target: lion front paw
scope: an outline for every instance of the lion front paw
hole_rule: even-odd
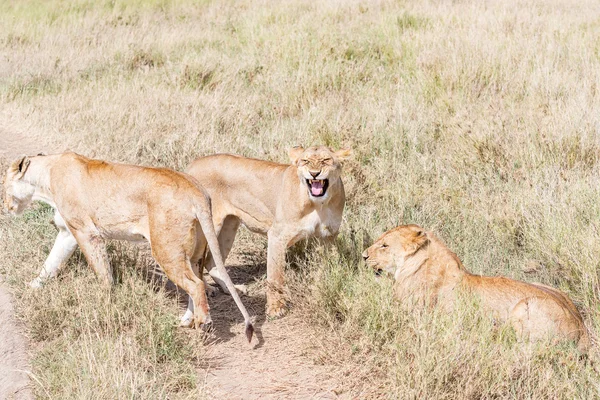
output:
[[[37,290],[43,287],[43,283],[41,279],[38,277],[37,277],[27,284],[32,288]]]
[[[188,310],[181,318],[179,326],[184,328],[188,328],[192,327],[193,323],[193,314],[192,312]]]
[[[268,319],[275,319],[279,318],[283,316],[287,313],[288,309],[287,303],[284,298],[279,298],[272,301],[267,301],[266,312]]]

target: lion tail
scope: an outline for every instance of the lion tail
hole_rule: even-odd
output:
[[[194,203],[196,216],[200,224],[207,241],[208,247],[212,254],[215,265],[226,285],[238,308],[241,312],[245,321],[245,332],[248,342],[251,342],[254,331],[254,328],[249,315],[239,296],[238,292],[230,278],[225,268],[217,236],[214,227],[209,197],[204,193],[203,199],[197,199]]]

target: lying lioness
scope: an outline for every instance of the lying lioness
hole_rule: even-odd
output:
[[[240,223],[252,231],[268,236],[267,275],[267,315],[279,316],[285,311],[284,278],[285,254],[287,249],[299,240],[311,237],[321,238],[330,241],[334,239],[341,225],[345,199],[344,189],[341,177],[341,162],[352,153],[347,149],[335,151],[325,145],[307,148],[297,147],[289,151],[291,164],[282,164],[225,154],[214,155],[196,159],[185,172],[196,178],[211,196],[214,225],[218,235],[222,254],[225,260],[231,249]],[[206,265],[212,278],[225,289],[219,270],[212,268],[214,264],[210,256]]]
[[[204,284],[194,273],[192,267],[203,255],[207,243],[216,260],[217,268],[224,279],[245,319],[247,339],[251,340],[253,329],[250,319],[224,267],[212,221],[209,197],[192,177],[171,170],[119,164],[90,159],[74,153],[19,158],[9,168],[4,179],[5,207],[14,214],[19,214],[34,200],[39,200],[52,206],[55,210],[54,220],[59,230],[55,243],[39,275],[30,285],[37,287],[56,275],[60,267],[71,255],[78,245],[102,282],[109,285],[113,279],[104,242],[105,238],[137,241],[145,239],[150,242],[153,256],[165,272],[168,278],[188,293],[193,301],[182,319],[182,325],[193,323],[197,326],[211,322]]]
[[[368,265],[378,273],[384,272],[394,276],[395,280],[394,288],[395,298],[420,304],[437,304],[449,311],[453,309],[459,292],[476,294],[485,310],[493,313],[495,317],[511,323],[519,337],[535,340],[551,336],[557,336],[577,342],[580,350],[586,350],[591,342],[581,316],[572,301],[563,293],[553,288],[543,285],[522,282],[503,277],[489,277],[470,274],[466,270],[457,256],[451,251],[433,234],[416,225],[403,225],[384,233],[372,246],[363,252],[363,257]]]

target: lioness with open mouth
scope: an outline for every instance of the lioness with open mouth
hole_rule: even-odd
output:
[[[504,277],[490,277],[471,274],[466,270],[457,256],[439,239],[432,232],[426,232],[418,225],[404,225],[393,229],[385,233],[371,246],[363,252],[363,257],[368,265],[378,273],[387,273],[395,278],[394,291],[397,299],[418,304],[438,304],[448,311],[453,309],[459,293],[472,293],[478,296],[484,310],[493,313],[494,317],[511,323],[519,337],[534,340],[549,337],[557,337],[575,341],[583,352],[590,346],[590,339],[580,314],[571,300],[563,293],[555,289],[538,283],[532,284],[514,280]]]
[[[286,249],[301,239],[312,237],[321,238],[330,241],[335,238],[341,225],[345,199],[344,187],[341,178],[341,161],[350,156],[352,150],[346,149],[335,151],[325,146],[316,146],[305,149],[301,147],[292,148],[289,152],[291,164],[282,164],[225,154],[212,155],[195,160],[185,172],[196,178],[207,191],[211,198],[214,224],[219,240],[222,256],[226,258],[232,247],[240,223],[252,231],[268,236],[267,283],[267,314],[272,317],[285,313],[286,298],[284,291],[284,270]],[[213,258],[209,255],[206,265],[210,274],[220,286],[226,289],[219,270],[214,268]]]
[[[192,267],[203,255],[207,244],[215,258],[217,267],[226,285],[233,291],[234,299],[245,318],[247,339],[251,341],[253,330],[250,318],[225,270],[213,225],[209,197],[193,178],[173,170],[119,164],[90,159],[74,153],[18,158],[9,168],[4,179],[5,207],[14,214],[20,214],[34,200],[42,201],[55,209],[54,220],[59,232],[53,247],[38,277],[30,284],[36,288],[57,274],[59,268],[71,255],[78,245],[102,282],[109,285],[113,280],[104,239],[116,239],[134,241],[146,240],[150,242],[152,254],[169,279],[189,294],[192,301],[181,322],[183,326],[193,324],[197,327],[211,322],[204,284],[194,273]]]

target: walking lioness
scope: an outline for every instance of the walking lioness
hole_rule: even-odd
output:
[[[65,262],[79,245],[87,260],[103,283],[111,284],[113,279],[104,242],[105,238],[135,241],[146,240],[150,242],[153,256],[171,280],[189,294],[193,302],[182,319],[183,326],[193,322],[196,327],[211,322],[204,284],[193,272],[192,264],[197,263],[208,245],[226,285],[233,290],[233,285],[224,267],[212,221],[209,197],[191,177],[171,170],[119,164],[89,159],[74,153],[19,158],[9,167],[4,180],[5,208],[18,215],[34,200],[39,200],[52,206],[55,210],[54,220],[59,232],[53,247],[39,275],[30,285],[37,287],[56,275],[61,264]],[[237,293],[233,291],[234,298],[245,319],[247,339],[251,340],[253,329],[250,318]]]
[[[301,239],[314,237],[332,240],[337,235],[342,219],[345,197],[341,176],[342,167],[340,161],[346,159],[352,152],[347,149],[335,151],[325,145],[307,148],[295,147],[289,151],[291,165],[282,164],[225,154],[209,156],[197,159],[188,168],[186,172],[196,178],[211,196],[215,229],[219,238],[221,253],[226,260],[241,222],[251,231],[268,236],[267,281],[267,314],[272,317],[281,315],[285,310],[284,280],[285,250]],[[225,289],[220,271],[214,268],[213,258],[209,256],[206,265],[212,278]]]
[[[397,299],[423,304],[437,304],[450,311],[454,308],[458,293],[472,293],[478,296],[484,310],[493,313],[496,318],[510,322],[519,336],[533,340],[551,336],[556,336],[577,342],[579,349],[585,351],[589,346],[590,340],[581,316],[572,301],[563,293],[553,288],[536,283],[532,284],[514,280],[504,277],[488,277],[471,274],[466,270],[457,256],[431,232],[426,232],[418,225],[404,225],[386,232],[362,254],[368,265],[379,273],[384,272],[395,277],[394,292]]]

